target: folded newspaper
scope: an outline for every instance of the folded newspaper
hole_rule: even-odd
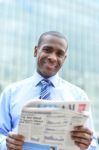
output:
[[[90,105],[88,101],[87,102],[83,101],[72,101],[68,102],[64,101],[53,101],[49,100],[43,101],[45,100],[30,100],[23,108],[21,114],[20,120],[18,128],[18,133],[23,135],[25,137],[25,141],[23,145],[23,150],[73,150],[79,150],[79,147],[76,146],[71,138],[70,133],[73,130],[74,126],[79,126],[84,125],[88,117],[88,110]]]

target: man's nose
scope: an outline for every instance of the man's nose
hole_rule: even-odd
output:
[[[55,53],[51,53],[50,55],[49,53],[48,59],[50,59],[52,61],[56,61],[57,59],[57,55]]]

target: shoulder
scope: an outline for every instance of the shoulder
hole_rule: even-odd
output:
[[[29,78],[24,79],[20,81],[15,82],[9,85],[4,89],[2,93],[11,93],[16,92],[23,88],[28,87],[28,85],[30,85],[32,83],[33,77],[29,77]]]
[[[59,78],[59,82],[60,86],[64,89],[65,92],[66,90],[70,92],[72,96],[79,100],[88,100],[88,97],[85,91],[83,90],[85,89],[82,89],[76,85],[73,84],[61,78]]]

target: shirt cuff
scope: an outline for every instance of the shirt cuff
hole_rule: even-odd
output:
[[[0,142],[0,150],[7,150],[6,143],[6,137],[3,137],[1,141]]]
[[[96,138],[94,136],[93,139],[88,149],[89,150],[97,150],[97,147],[98,143]]]

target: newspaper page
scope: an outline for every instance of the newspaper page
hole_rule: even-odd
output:
[[[25,142],[23,146],[23,150],[48,150],[71,150],[71,149],[75,150],[79,150],[79,147],[76,146],[72,140],[70,135],[70,131],[72,131],[75,125],[76,126],[84,125],[88,117],[88,114],[83,112],[87,112],[89,108],[89,102],[72,102],[54,101],[46,101],[46,102],[42,100],[33,100],[26,104],[22,110],[21,116],[18,129],[19,134],[22,134],[25,138]]]

